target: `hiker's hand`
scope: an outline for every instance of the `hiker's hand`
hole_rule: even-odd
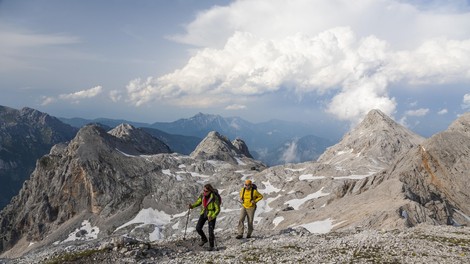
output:
[[[213,220],[214,219],[210,216],[208,216],[208,220],[209,222]]]
[[[240,202],[243,203],[244,202],[243,198],[240,198]]]
[[[256,202],[253,200],[249,201],[254,205],[256,205]]]

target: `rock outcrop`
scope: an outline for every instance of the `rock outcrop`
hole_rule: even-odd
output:
[[[17,195],[22,186],[24,181],[28,178],[34,169],[36,160],[49,152],[50,148],[55,144],[71,140],[76,135],[77,129],[63,123],[54,117],[36,110],[29,108],[24,108],[20,110],[13,109],[8,107],[0,106],[0,209],[7,205],[13,196]]]

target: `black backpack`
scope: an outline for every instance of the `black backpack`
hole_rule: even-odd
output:
[[[220,207],[222,204],[222,199],[217,189],[214,189],[214,193],[218,199],[219,203],[218,203]]]
[[[256,184],[252,183],[252,190],[257,190],[257,188]],[[244,197],[245,192],[246,188],[244,186],[243,191],[241,198],[242,197]],[[254,191],[252,191],[251,194],[251,200],[253,200],[253,195]]]

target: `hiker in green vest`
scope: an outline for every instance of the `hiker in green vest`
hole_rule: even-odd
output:
[[[256,203],[264,197],[257,190],[256,185],[253,184],[251,180],[246,180],[244,186],[240,192],[240,201],[242,204],[238,226],[238,234],[235,238],[239,239],[243,238],[245,218],[248,218],[248,227],[247,234],[246,238],[251,238],[253,230],[253,224],[256,207]]]
[[[214,231],[216,222],[216,218],[220,211],[220,200],[216,194],[215,190],[210,183],[204,186],[203,192],[198,198],[196,202],[192,204],[189,204],[189,209],[194,208],[202,204],[202,206],[199,219],[196,226],[196,230],[201,237],[201,241],[198,245],[202,246],[208,241],[207,237],[202,229],[207,220],[208,222],[209,238],[209,242],[210,246],[209,251],[214,250],[215,238]]]

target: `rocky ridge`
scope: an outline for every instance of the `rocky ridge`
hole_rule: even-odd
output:
[[[39,206],[57,212],[53,218],[31,219],[30,223],[45,223],[41,230],[33,225],[24,227],[27,232],[3,257],[17,256],[43,248],[48,251],[52,243],[62,247],[70,243],[67,234],[75,240],[90,239],[89,245],[116,236],[125,236],[141,241],[136,244],[180,243],[185,224],[188,203],[197,196],[203,184],[209,182],[218,188],[223,198],[222,213],[217,222],[217,233],[221,234],[220,242],[234,247],[234,264],[242,258],[243,245],[229,240],[235,231],[239,206],[236,200],[243,180],[252,178],[265,198],[259,202],[255,217],[255,229],[261,240],[257,246],[265,243],[269,246],[283,240],[292,230],[316,241],[318,236],[306,233],[325,233],[326,240],[319,245],[310,240],[305,240],[303,245],[312,245],[301,256],[315,262],[314,253],[334,262],[346,260],[362,255],[362,248],[348,249],[347,244],[337,247],[337,243],[357,231],[368,239],[381,234],[376,230],[382,230],[386,233],[413,235],[406,227],[420,226],[423,222],[436,237],[444,236],[445,230],[431,225],[451,224],[463,226],[469,224],[468,192],[467,161],[469,157],[468,115],[461,116],[449,129],[419,143],[414,142],[412,133],[377,111],[372,111],[360,125],[336,146],[340,156],[345,148],[355,150],[358,146],[367,166],[360,166],[354,159],[337,159],[332,153],[326,161],[284,165],[267,168],[262,164],[239,153],[239,149],[226,138],[212,131],[191,156],[173,154],[131,155],[119,150],[118,138],[94,127],[81,130],[69,145],[55,148],[45,159],[58,158],[57,162],[41,164],[33,175],[31,184],[22,197],[34,197],[31,202],[22,200],[12,207],[27,204],[25,211],[12,210],[1,213],[2,237],[15,238],[10,225],[16,225],[14,230],[21,230],[26,209],[33,210]],[[65,184],[69,181],[84,184],[84,192],[71,189],[65,193],[83,193],[75,198],[82,203],[81,207],[64,208],[57,205],[65,197],[57,197],[65,187],[52,189],[48,196],[30,193],[39,186],[47,186],[39,179]],[[463,231],[462,237],[457,238],[466,241],[450,259],[466,258],[468,250],[468,231]],[[397,248],[394,243],[410,245],[396,250],[400,252],[412,246],[403,240],[397,241],[387,235],[385,250]],[[274,249],[262,247],[260,253],[278,250],[293,257],[290,249],[297,247],[282,243]],[[193,238],[198,212],[191,210],[188,232]],[[320,253],[331,248],[336,248],[345,259],[335,259]],[[425,254],[436,256],[427,251],[419,258],[410,258],[416,262],[431,260]],[[404,145],[382,135],[391,131]],[[391,255],[382,262],[406,261]],[[203,262],[199,259],[188,258],[183,261]],[[73,206],[72,200],[66,200],[64,206]],[[212,253],[201,252],[198,256],[207,257]],[[157,220],[146,222],[145,215]],[[125,250],[137,255],[143,251]],[[367,243],[366,252],[375,245]],[[288,257],[278,256],[280,260],[289,261]],[[352,244],[366,243],[350,239]],[[170,262],[178,257],[159,260]],[[63,171],[57,169],[59,164],[63,165]],[[380,162],[380,166],[368,166]],[[41,214],[41,210],[30,215]]]
[[[55,118],[39,111],[29,108],[25,108],[18,110],[3,106],[0,106],[0,177],[1,181],[0,190],[0,209],[7,205],[11,198],[18,193],[22,186],[24,181],[28,178],[34,169],[36,160],[42,156],[48,153],[52,146],[58,143],[68,141],[72,139],[77,131],[76,129],[64,124]]]

